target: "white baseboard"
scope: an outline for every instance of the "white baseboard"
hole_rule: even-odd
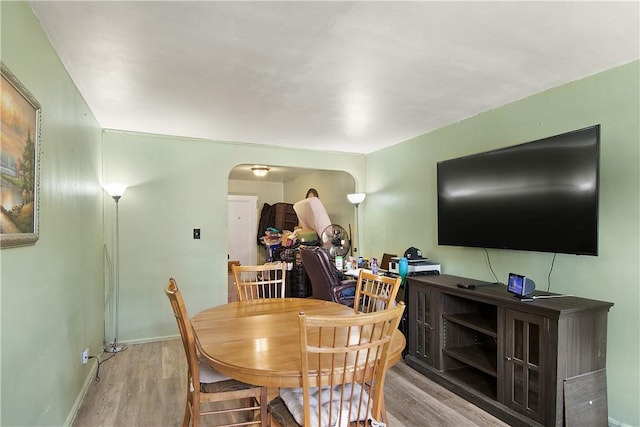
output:
[[[71,427],[74,421],[81,404],[97,372],[98,366],[97,360],[93,363],[89,372],[85,379],[83,386],[66,419],[64,423],[64,427]],[[95,359],[89,359],[90,361]]]
[[[177,334],[176,335],[160,336],[145,338],[133,340],[122,341],[118,340],[118,344],[128,344],[126,345],[138,344],[168,340],[175,339],[179,339],[181,335]],[[105,346],[109,344],[105,343]]]
[[[608,426],[611,427],[633,427],[625,423],[622,423],[610,417],[608,417]]]

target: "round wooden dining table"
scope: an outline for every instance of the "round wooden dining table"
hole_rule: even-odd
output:
[[[251,384],[272,387],[302,387],[301,357],[298,313],[303,312],[309,315],[355,316],[353,308],[328,301],[306,298],[276,298],[234,302],[206,309],[194,316],[191,320],[199,351],[209,364],[220,372],[232,378]],[[404,335],[396,329],[392,339],[389,355],[390,365],[397,363],[401,358],[406,342]]]

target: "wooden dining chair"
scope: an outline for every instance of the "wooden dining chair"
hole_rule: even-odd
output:
[[[223,426],[258,425],[267,426],[267,388],[248,384],[226,377],[199,359],[196,347],[194,334],[181,293],[175,280],[171,278],[165,290],[178,325],[187,360],[187,395],[183,427],[188,427],[191,421],[193,427],[198,427],[200,423],[200,417],[206,415],[224,415],[227,419],[244,415],[248,419],[219,425]],[[209,403],[236,401],[248,404],[241,406],[212,410],[206,410],[202,407]],[[259,419],[255,416],[259,413]]]
[[[265,298],[285,298],[286,264],[282,262],[251,266],[232,265],[232,268],[238,293],[239,300],[242,301]]]
[[[354,303],[354,309],[356,313],[368,313],[387,309],[394,306],[396,298],[402,282],[402,277],[392,277],[380,275],[376,275],[369,271],[365,270],[360,270],[356,289],[356,293]],[[381,417],[383,422],[388,424],[386,409],[383,398],[381,401]]]
[[[281,388],[279,396],[269,403],[271,425],[284,427],[295,426],[371,426],[373,421],[380,419],[384,382],[388,366],[388,353],[392,336],[398,326],[405,305],[401,302],[397,307],[387,310],[350,316],[327,316],[299,314],[302,380],[302,388]]]
[[[372,272],[362,269],[359,273],[354,303],[354,310],[359,313],[367,313],[386,309],[394,305],[402,281],[402,277],[392,277],[373,274]]]

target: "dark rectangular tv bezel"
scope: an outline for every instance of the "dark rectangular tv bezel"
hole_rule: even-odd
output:
[[[437,162],[437,182],[436,184],[438,245],[465,247],[473,247],[497,249],[515,250],[582,255],[597,256],[599,248],[599,196],[601,135],[600,124],[583,128],[515,145],[477,153]],[[592,132],[595,139],[595,185],[594,196],[595,210],[593,219],[594,227],[590,232],[592,235],[594,244],[590,247],[583,250],[579,250],[575,247],[570,249],[568,246],[562,247],[557,247],[552,249],[545,247],[532,247],[532,245],[522,244],[516,244],[498,245],[493,243],[485,245],[470,241],[464,242],[455,242],[447,241],[443,242],[441,238],[441,226],[440,219],[442,214],[441,207],[441,194],[440,171],[441,165],[449,162],[464,161],[478,157],[535,144],[547,142],[551,140],[564,138],[577,133],[584,133],[586,132]]]

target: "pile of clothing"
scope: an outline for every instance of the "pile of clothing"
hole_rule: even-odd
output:
[[[276,203],[272,205],[265,203],[262,208],[258,230],[257,243],[267,248],[268,255],[266,260],[271,261],[278,259],[279,248],[295,249],[301,244],[313,246],[321,245],[320,236],[325,228],[332,224],[323,203],[316,197],[311,197],[299,201],[294,204],[282,203]]]

